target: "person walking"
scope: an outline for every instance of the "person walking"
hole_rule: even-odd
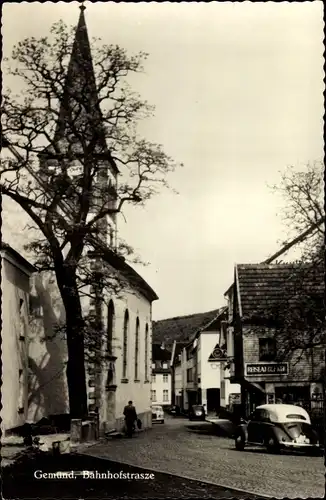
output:
[[[135,422],[136,420],[137,422],[137,415],[135,407],[132,401],[129,401],[127,406],[125,406],[124,411],[123,413],[125,417],[126,433],[127,437],[132,437],[133,430]]]

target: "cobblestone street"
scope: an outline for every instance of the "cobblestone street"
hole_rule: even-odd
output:
[[[268,454],[264,449],[249,448],[243,452],[235,451],[233,440],[216,436],[213,432],[213,427],[208,423],[191,423],[186,419],[179,419],[167,418],[164,425],[156,425],[150,430],[138,434],[132,439],[112,440],[89,447],[82,452],[95,457],[106,458],[110,460],[167,473],[237,489],[244,490],[259,495],[282,498],[287,497],[291,498],[324,497],[325,486],[324,469],[324,458],[284,453],[277,455]]]

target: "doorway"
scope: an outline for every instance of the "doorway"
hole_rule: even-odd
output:
[[[209,388],[211,389],[207,389],[207,412],[213,412],[217,410],[220,406],[220,389],[214,388]]]

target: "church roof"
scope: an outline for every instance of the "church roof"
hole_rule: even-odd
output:
[[[101,257],[110,265],[116,270],[121,272],[122,276],[127,280],[129,284],[139,291],[151,302],[156,300],[159,298],[155,292],[145,280],[126,262],[124,258],[119,255],[111,249],[105,245],[98,244],[98,250],[94,252],[89,252],[90,256],[91,254],[95,255],[98,251]]]
[[[53,142],[43,153],[50,156],[58,154],[65,154],[68,148],[72,155],[77,157],[84,152],[80,142],[84,140],[86,144],[95,143],[95,148],[93,153],[107,159],[115,173],[119,172],[117,167],[107,147],[103,122],[103,116],[100,107],[95,75],[86,23],[84,13],[85,7],[82,6],[76,31],[62,97],[60,104],[59,114]]]
[[[29,262],[19,253],[12,247],[8,244],[2,241],[0,244],[0,248],[1,252],[9,254],[15,261],[25,268],[28,272],[32,274],[32,273],[36,272],[36,268]]]

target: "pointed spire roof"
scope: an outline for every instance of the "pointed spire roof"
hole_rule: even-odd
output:
[[[80,14],[76,31],[64,87],[63,96],[60,105],[59,115],[54,137],[54,141],[59,147],[63,154],[68,146],[73,153],[79,154],[83,152],[82,142],[89,144],[92,140],[95,144],[94,154],[104,155],[110,162],[115,171],[119,171],[112,159],[106,143],[103,122],[103,117],[100,108],[95,76],[88,34],[84,14],[85,8],[83,4],[80,8]],[[53,152],[54,148],[50,146],[47,152]]]

